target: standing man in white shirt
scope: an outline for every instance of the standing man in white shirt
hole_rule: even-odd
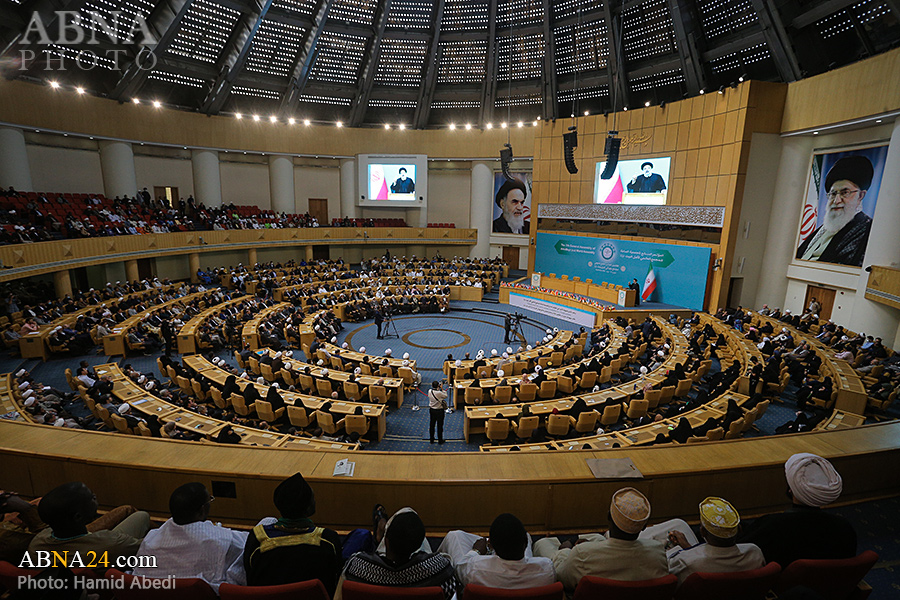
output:
[[[503,513],[492,522],[488,539],[459,530],[450,531],[437,551],[449,555],[456,569],[457,575],[463,585],[474,584],[503,589],[520,589],[538,587],[552,584],[557,580],[552,561],[548,558],[534,557],[530,547],[530,539],[521,521],[513,514]]]
[[[156,568],[137,567],[133,575],[158,578],[171,576],[177,578],[201,578],[210,584],[217,592],[221,583],[245,584],[246,578],[243,563],[243,550],[249,533],[217,526],[207,519],[213,498],[202,483],[192,482],[181,486],[172,493],[169,503],[171,516],[160,528],[150,531],[144,539],[138,552],[138,556],[155,556]]]
[[[445,412],[447,408],[447,393],[441,389],[440,381],[436,380],[432,382],[432,388],[428,393],[430,420],[429,426],[430,440],[431,444],[435,442],[435,429],[437,429],[438,444],[444,444],[443,431],[443,427]]]

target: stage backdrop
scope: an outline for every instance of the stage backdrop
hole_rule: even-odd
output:
[[[710,248],[553,234],[538,232],[536,236],[535,271],[560,275],[577,276],[583,280],[592,279],[595,284],[604,282],[626,286],[635,278],[639,281],[643,295],[651,268],[657,286],[647,301],[665,303],[702,311],[711,254]]]

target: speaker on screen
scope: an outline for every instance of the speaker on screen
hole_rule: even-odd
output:
[[[620,138],[614,136],[612,131],[610,134],[612,134],[607,137],[605,147],[606,160],[605,167],[599,178],[606,180],[611,179],[616,170],[621,142]]]
[[[570,174],[576,174],[578,171],[574,158],[574,150],[578,147],[577,134],[575,127],[571,127],[569,132],[564,134],[564,155],[566,168]]]
[[[510,164],[513,159],[513,153],[511,145],[508,142],[500,152],[502,173],[506,179],[512,181],[513,177],[510,173]]]

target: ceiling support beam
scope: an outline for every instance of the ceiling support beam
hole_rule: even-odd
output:
[[[139,46],[131,64],[126,68],[110,96],[112,99],[123,101],[138,94],[150,73],[154,70],[157,64],[175,39],[182,23],[183,19],[190,9],[193,0],[163,0],[156,7],[149,17],[148,26],[156,35],[157,42],[154,47],[144,46]]]
[[[391,0],[384,0],[378,4],[374,19],[374,36],[371,40],[363,61],[360,75],[358,79],[357,92],[353,104],[349,121],[350,127],[358,127],[363,123],[367,109],[381,52],[381,46],[390,8]]]
[[[627,74],[625,68],[624,51],[621,45],[622,33],[620,29],[623,15],[614,13],[609,1],[606,1],[603,6],[606,24],[608,47],[607,67],[610,84],[609,89],[610,100],[613,111],[621,110],[624,106],[629,106],[630,96],[628,87]],[[576,98],[579,90],[574,90]]]
[[[293,66],[288,84],[282,96],[279,112],[282,116],[286,116],[291,112],[291,108],[296,105],[308,81],[310,70],[317,53],[317,44],[332,4],[333,0],[320,0],[312,19],[312,27],[308,30],[302,46]]]
[[[273,0],[264,0],[261,6],[257,0],[253,10],[242,16],[232,37],[233,42],[227,51],[223,53],[224,59],[219,75],[203,103],[201,110],[207,114],[216,114],[221,110],[231,91],[238,76],[243,69],[252,46],[252,42],[268,11],[272,4]]]
[[[488,31],[485,76],[482,90],[480,122],[482,126],[493,121],[493,117],[497,87],[497,51],[496,21],[498,12],[498,0],[489,0]]]
[[[543,119],[548,120],[558,118],[558,84],[555,61],[555,40],[553,32],[552,3],[548,0],[543,0],[544,20],[543,28],[544,46],[544,60],[542,78]]]
[[[699,60],[700,54],[696,32],[694,16],[685,0],[668,0],[669,7],[673,22],[679,56],[681,61],[681,68],[687,91],[691,96],[699,94],[699,90],[707,87],[706,79]]]
[[[444,8],[444,0],[436,0],[432,24],[432,35],[424,68],[422,82],[419,92],[413,125],[415,129],[424,129],[428,123],[435,91],[440,57],[439,45],[440,37],[440,29]]]
[[[768,48],[774,60],[780,76],[783,82],[788,83],[801,79],[801,71],[795,54],[776,8],[772,4],[771,0],[751,0],[752,6],[757,15],[765,37]]]

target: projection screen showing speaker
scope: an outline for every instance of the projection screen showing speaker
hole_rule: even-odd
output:
[[[666,205],[671,160],[668,156],[623,160],[619,160],[612,177],[608,179],[600,178],[606,167],[606,162],[596,162],[594,203],[648,205]]]

